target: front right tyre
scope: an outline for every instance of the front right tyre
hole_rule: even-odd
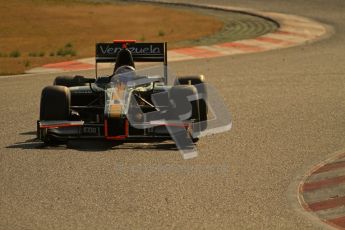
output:
[[[200,99],[196,101],[198,102],[193,104],[193,111],[195,111],[199,115],[195,116],[194,114],[195,120],[198,124],[196,128],[198,132],[206,130],[207,126],[208,114],[208,107],[206,102],[207,100],[207,91],[205,83],[205,79],[204,75],[196,75],[194,76],[181,76],[176,78],[175,82],[175,86],[182,85],[186,85],[195,86],[197,90],[198,94],[203,95],[203,99]]]
[[[68,120],[69,120],[71,112],[70,110],[71,98],[70,91],[68,87],[62,86],[58,86],[47,86],[42,90],[40,106],[40,121]],[[52,137],[48,135],[43,135],[42,139],[45,143],[50,144],[58,144],[62,141]]]

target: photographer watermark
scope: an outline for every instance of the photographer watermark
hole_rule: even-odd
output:
[[[140,77],[136,71],[129,71],[117,75],[113,77],[113,85],[106,90],[106,108],[113,104],[122,104],[123,112],[127,118],[131,126],[137,129],[149,130],[159,127],[164,127],[167,135],[168,133],[185,159],[196,157],[198,153],[194,142],[199,138],[205,136],[223,132],[230,130],[232,125],[231,116],[223,99],[217,92],[215,88],[208,84],[203,82],[195,84],[181,85],[177,80],[173,86],[160,86],[160,91],[151,94],[149,99],[145,98],[140,95],[141,87],[144,93],[150,86],[154,91],[154,86],[157,82],[157,78]],[[143,111],[143,105],[138,103],[139,99],[145,106],[151,108],[149,111]],[[122,92],[120,96],[118,92]]]
[[[230,167],[225,164],[218,164],[210,165],[212,164],[189,165],[167,164],[163,165],[141,164],[126,164],[116,163],[115,168],[115,172],[121,174],[133,173],[144,174],[163,174],[161,173],[168,174],[198,174],[202,173],[215,174],[219,175],[220,174],[230,174]]]

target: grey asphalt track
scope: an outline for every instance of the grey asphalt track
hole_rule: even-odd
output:
[[[345,44],[345,2],[341,0],[286,1],[264,0],[239,0],[227,1],[215,0],[213,4],[238,6],[305,16],[333,26],[336,33],[328,39],[298,47],[253,54],[174,63],[170,66],[179,74],[204,73],[209,82],[219,90],[233,116],[233,129],[229,132],[201,139],[198,145],[199,157],[189,161],[182,160],[180,154],[170,145],[140,145],[134,144],[118,145],[84,142],[73,142],[66,147],[42,148],[40,144],[30,141],[34,138],[35,122],[38,117],[40,90],[53,81],[54,75],[41,75],[0,79],[1,108],[0,159],[0,229],[245,229],[322,229],[327,227],[304,214],[297,202],[297,184],[302,175],[314,164],[326,159],[330,154],[345,148]],[[192,1],[198,3],[210,3],[206,1]]]

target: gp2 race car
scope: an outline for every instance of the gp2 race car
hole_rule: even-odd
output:
[[[177,77],[172,85],[168,85],[167,54],[167,43],[138,43],[128,40],[120,41],[116,40],[112,43],[96,43],[96,78],[87,78],[83,76],[57,76],[52,86],[44,87],[41,95],[40,110],[40,118],[37,122],[37,137],[47,144],[54,144],[64,143],[70,139],[85,138],[103,138],[107,140],[123,141],[132,140],[162,140],[173,139],[179,149],[189,149],[192,144],[198,140],[198,134],[206,129],[208,109],[206,101],[207,94],[204,85],[205,78],[201,75]],[[140,70],[136,70],[135,62],[162,62],[163,76],[142,74]],[[108,76],[97,76],[97,63],[115,63],[113,73]]]

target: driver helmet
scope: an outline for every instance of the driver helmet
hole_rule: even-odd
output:
[[[114,73],[113,78],[112,76],[112,81],[118,82],[121,83],[126,84],[131,81],[135,80],[136,75],[135,72],[135,68],[129,65],[124,65],[119,67],[118,67]]]

